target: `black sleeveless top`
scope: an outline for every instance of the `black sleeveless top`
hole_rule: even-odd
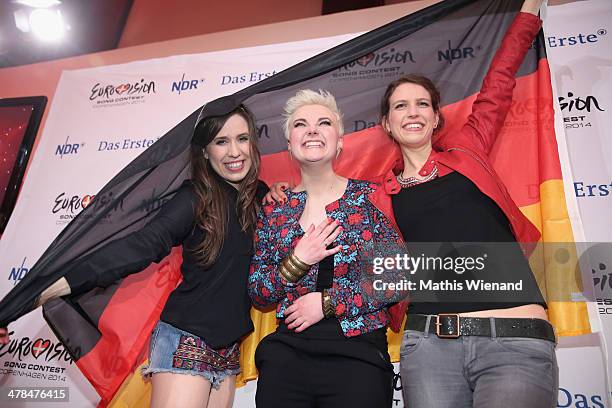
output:
[[[417,290],[411,292],[411,301],[407,313],[423,314],[454,313],[506,308],[529,304],[546,305],[527,260],[513,234],[508,219],[495,202],[479,190],[468,178],[457,172],[427,182],[403,189],[391,199],[397,223],[406,242],[410,256],[426,259],[428,267],[418,271],[409,278],[415,282]],[[483,287],[485,283],[489,283],[489,287]]]

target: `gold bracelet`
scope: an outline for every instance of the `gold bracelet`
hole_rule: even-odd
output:
[[[301,271],[303,270],[297,269],[288,263],[286,257],[281,263],[281,264],[285,270],[296,280],[300,280],[307,274]]]
[[[284,279],[289,282],[294,283],[301,279],[310,271],[311,265],[306,264],[302,261],[296,256],[292,252],[289,256],[285,257],[281,262],[279,266],[279,272]]]
[[[289,282],[294,283],[301,279],[307,272],[300,270],[296,268],[292,265],[287,262],[287,258],[284,258],[280,265],[281,269],[281,273]]]
[[[307,272],[298,268],[290,262],[289,258],[287,256],[281,263],[286,270],[298,280],[302,278]]]
[[[285,258],[284,258],[282,262],[284,263],[287,268],[291,268],[294,272],[299,273],[305,272],[304,271],[304,269],[295,264],[292,259],[291,255],[290,255]]]
[[[282,264],[280,265],[279,266],[279,272],[280,274],[287,282],[294,283],[297,281],[297,278],[290,274]]]
[[[322,294],[322,308],[324,316],[324,317],[328,318],[334,316],[334,310],[333,306],[331,302],[331,298],[329,294],[327,289],[323,289]]]
[[[311,265],[306,263],[301,260],[296,256],[294,252],[292,252],[289,257],[292,262],[293,263],[299,268],[303,270],[308,270],[313,266]]]

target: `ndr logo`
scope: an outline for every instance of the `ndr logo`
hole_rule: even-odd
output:
[[[443,50],[438,50],[438,62],[447,61],[450,65],[455,60],[471,58],[475,58],[474,51],[476,50],[480,50],[482,46],[472,47],[453,47],[451,42],[449,39],[447,49]]]
[[[74,155],[78,154],[78,149],[83,147],[85,143],[69,143],[69,137],[68,135],[65,142],[66,143],[57,145],[55,152],[56,157],[58,155],[62,158],[66,155]]]
[[[185,80],[185,74],[183,73],[181,80],[173,82],[172,85],[171,92],[178,92],[179,96],[183,91],[188,91],[193,90],[198,88],[198,85],[204,82],[204,79],[199,79]]]
[[[574,36],[562,37],[551,36],[547,37],[547,44],[549,48],[570,46],[579,45],[585,44],[596,43],[600,40],[600,37],[607,35],[607,30],[602,28],[598,30],[594,33],[588,34],[580,33]]]
[[[24,257],[21,266],[17,266],[12,268],[8,278],[9,281],[13,281],[13,285],[16,285],[19,281],[23,279],[29,271],[29,268],[25,267],[26,259],[26,257]]]

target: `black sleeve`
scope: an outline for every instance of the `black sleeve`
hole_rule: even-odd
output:
[[[185,183],[179,189],[172,199],[165,203],[157,214],[142,229],[108,244],[88,256],[65,275],[73,295],[82,293],[97,287],[105,287],[132,273],[139,272],[153,262],[158,262],[168,255],[173,247],[179,245],[189,236],[194,226],[194,210],[197,200],[191,184]]]
[[[258,180],[258,184],[256,192],[256,196],[258,203],[261,203],[265,195],[268,193],[269,189],[268,185],[264,182],[262,180]]]

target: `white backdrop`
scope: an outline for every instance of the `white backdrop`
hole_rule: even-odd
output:
[[[574,397],[571,403],[567,393],[560,392],[559,407],[572,407],[577,406],[600,407],[591,398],[606,404],[606,393],[604,388],[594,387],[594,383],[603,384],[605,380],[605,369],[601,371],[602,354],[597,355],[598,348],[587,345],[600,343],[609,350],[612,345],[612,129],[612,31],[612,2],[608,0],[589,0],[549,8],[544,28],[549,62],[554,85],[559,101],[557,137],[562,157],[562,164],[568,208],[577,210],[572,221],[576,240],[585,241],[589,248],[585,267],[592,277],[597,301],[594,310],[601,320],[602,334],[599,338],[575,339],[570,343],[580,351],[571,362],[576,374],[572,392],[588,396],[581,404]],[[589,380],[579,385],[579,373],[588,373]],[[611,374],[610,365],[606,364]]]
[[[7,279],[0,280],[0,297],[8,292],[27,272],[51,241],[109,179],[160,136],[203,103],[238,90],[354,36],[347,35],[329,38],[186,56],[182,56],[65,72],[62,76],[37,150],[14,212],[0,243],[0,271]],[[57,403],[52,406],[89,407],[97,404],[98,396],[75,366],[42,320],[40,312],[35,311],[11,325],[13,342],[0,349],[0,388],[20,386],[42,386],[69,387],[70,403]],[[568,46],[578,56],[566,58],[580,63],[564,74],[560,96],[571,90],[584,99],[589,95],[596,96],[600,109],[610,108],[610,65],[603,62],[611,54],[610,43],[603,33],[596,42],[588,34],[606,26],[594,23],[594,17],[610,22],[610,2],[604,1],[580,2],[580,11],[589,17],[582,23],[576,22],[572,4],[549,9],[549,18],[554,21],[553,27],[578,27],[573,34],[563,30],[555,31],[549,23],[547,35],[557,38],[583,34],[584,44]],[[605,403],[604,368],[597,336],[590,336],[577,343],[566,344],[558,350],[561,375],[559,407],[603,407]],[[604,137],[606,114],[593,111],[592,104],[588,119],[593,126],[568,129],[567,135],[557,135],[568,145],[570,161],[563,163],[565,176],[585,185],[610,183],[610,139]],[[573,222],[579,223],[579,216],[583,217],[585,236],[598,225],[590,240],[611,240],[612,226],[609,195],[602,195],[605,188],[591,188],[598,196],[577,197],[580,213]],[[237,392],[234,407],[253,407],[255,385],[254,381]],[[0,406],[24,406],[41,407],[40,403],[10,403],[0,400]],[[549,48],[551,59],[565,54],[566,47]],[[607,7],[608,15],[596,10],[586,11],[586,6]],[[595,123],[602,130],[597,137],[590,134]],[[587,78],[579,86],[571,84],[580,76]],[[398,390],[395,407],[403,406]],[[606,81],[599,81],[597,73],[605,73]],[[612,263],[607,263],[601,276],[612,268]],[[588,51],[598,53],[593,57],[582,55]],[[580,155],[585,158],[581,166],[576,163]],[[607,297],[612,298],[611,284]]]

